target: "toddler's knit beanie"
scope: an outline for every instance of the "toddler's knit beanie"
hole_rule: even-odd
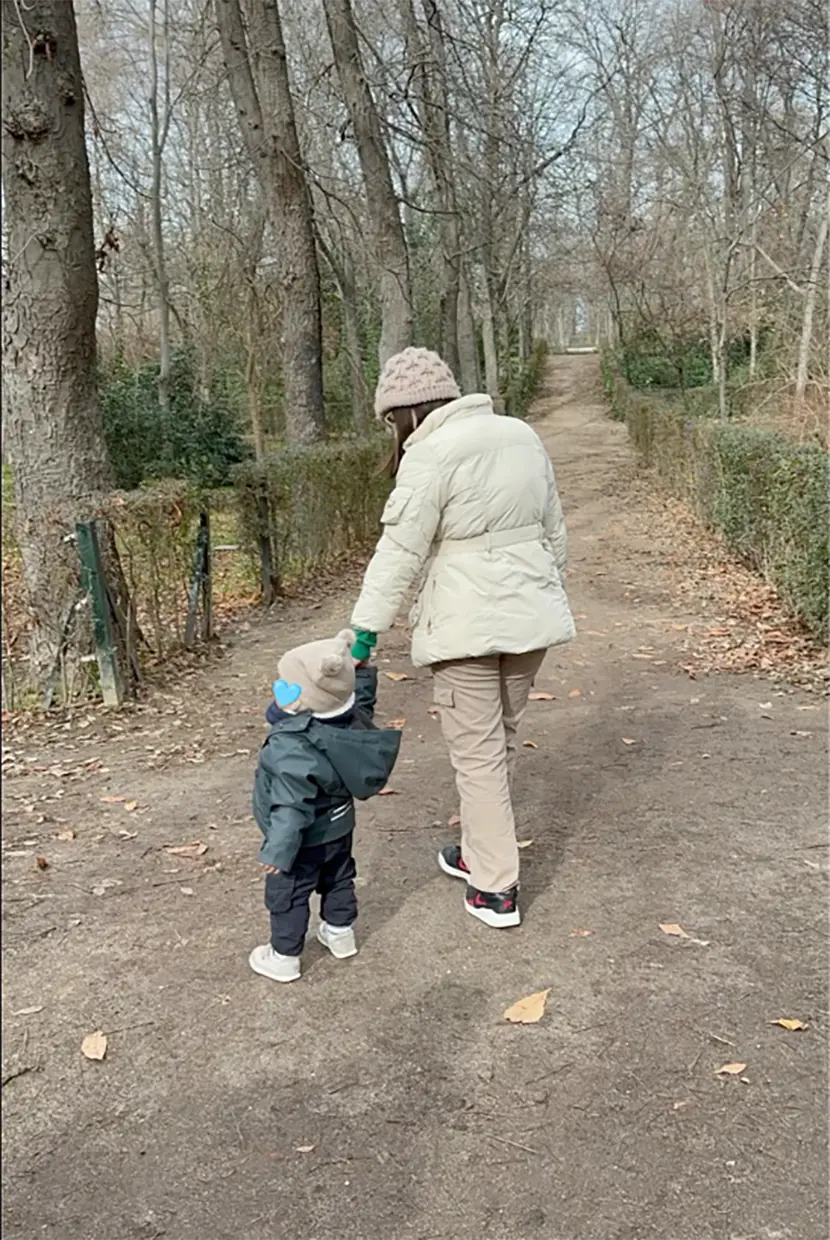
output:
[[[352,630],[343,630],[334,638],[315,641],[301,645],[285,653],[278,663],[279,675],[285,687],[275,684],[275,695],[278,705],[288,705],[293,709],[310,711],[318,715],[335,714],[351,705],[355,691],[355,669],[351,649],[356,636]]]
[[[378,382],[375,398],[375,411],[378,418],[393,409],[410,407],[435,401],[450,402],[460,397],[461,392],[449,367],[437,353],[423,348],[410,347],[391,357],[384,366]]]

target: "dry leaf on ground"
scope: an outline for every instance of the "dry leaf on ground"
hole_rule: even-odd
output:
[[[527,840],[517,841],[517,847],[520,849],[525,849],[529,847],[534,843],[532,839]]]
[[[522,746],[530,749],[537,750],[538,748],[538,744],[531,740],[525,740]]]
[[[576,929],[571,932],[570,937],[587,937],[591,936],[593,932],[588,929]]]
[[[399,672],[385,672],[384,675],[390,680],[394,682],[400,682],[409,680],[410,678],[408,674]]]
[[[103,1031],[99,1030],[89,1034],[84,1037],[81,1045],[81,1052],[87,1059],[100,1061],[105,1058],[107,1050],[107,1038]]]
[[[124,802],[126,798],[122,796],[114,796],[108,795],[101,798],[102,803],[109,804],[119,804]]]
[[[209,846],[202,842],[197,840],[187,844],[176,846],[168,845],[164,846],[164,851],[170,855],[188,858],[197,858],[203,856],[208,850]]]
[[[622,737],[621,740],[623,744],[627,746],[631,746],[637,744],[636,739],[632,738]]]
[[[461,820],[460,815],[454,814],[449,818],[447,825],[449,827],[459,827],[461,824]]]
[[[663,933],[669,936],[683,939],[700,946],[708,946],[710,942],[695,938],[688,934],[680,925],[673,923],[660,923],[659,927]]]
[[[45,870],[49,867],[49,863],[46,857],[40,855],[36,857],[36,862],[38,869]]]
[[[76,838],[76,834],[74,830],[69,829],[57,832],[56,839],[63,842],[67,842],[72,841]]]
[[[787,1018],[779,1018],[769,1023],[783,1028],[789,1031],[803,1031],[809,1028],[807,1024],[797,1019]]]
[[[582,691],[576,688],[569,691],[568,696],[570,698],[576,698],[582,696]]]
[[[550,987],[542,991],[534,993],[516,1002],[504,1012],[504,1019],[512,1023],[527,1024],[539,1023],[545,1010],[547,997],[550,992]]]
[[[36,1005],[17,1010],[12,1012],[12,1016],[17,1017],[32,1015],[39,1013],[43,1011],[43,1005]]]
[[[715,1075],[740,1076],[746,1069],[747,1063],[735,1062],[733,1063],[728,1063],[716,1070]]]
[[[194,893],[192,888],[183,886],[180,889],[180,893],[185,896],[193,896]]]
[[[308,1153],[313,1152],[315,1148],[315,1144],[309,1144],[307,1145],[303,1145],[296,1147],[296,1152],[303,1153]]]
[[[405,718],[392,719],[394,720],[389,721],[388,727],[392,729],[398,730],[402,730],[405,726],[406,722]]]
[[[380,790],[381,791],[377,794],[382,797],[397,795],[396,790],[391,787],[387,786]]]
[[[130,801],[124,805],[125,812],[132,812],[136,810],[138,806],[137,801]]]
[[[549,692],[541,691],[534,691],[529,694],[528,700],[536,702],[543,701],[551,701],[555,700],[555,696]]]
[[[673,1103],[672,1110],[675,1111],[679,1111],[683,1109],[689,1105],[691,1100],[689,1099],[682,1100],[678,1100]]]

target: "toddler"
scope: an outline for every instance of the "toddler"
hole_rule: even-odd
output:
[[[265,715],[272,729],[260,751],[253,793],[253,813],[265,839],[258,856],[266,871],[265,902],[270,914],[271,942],[255,948],[248,959],[254,972],[283,983],[300,978],[300,960],[308,927],[310,896],[315,891],[320,894],[322,921],[316,937],[338,960],[357,954],[353,927],[356,919],[355,864],[352,853],[355,818],[354,799],[364,800],[379,793],[388,781],[398,755],[402,733],[376,727],[373,720],[377,694],[377,669],[356,661],[364,655],[351,630],[343,630],[336,638],[308,643],[286,653],[278,664],[279,678],[273,685],[274,701]]]

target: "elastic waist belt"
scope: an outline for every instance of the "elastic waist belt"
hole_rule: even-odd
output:
[[[543,528],[538,522],[531,525],[510,529],[491,531],[473,538],[457,540],[444,540],[436,548],[434,554],[435,558],[456,553],[463,553],[480,550],[487,551],[540,540],[543,535]]]

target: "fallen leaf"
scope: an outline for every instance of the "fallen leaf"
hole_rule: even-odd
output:
[[[680,925],[671,923],[661,924],[658,926],[665,934],[676,937],[687,939],[690,937],[682,928]]]
[[[384,672],[385,676],[393,682],[400,682],[409,680],[410,678],[408,674],[399,672]]]
[[[180,887],[180,893],[185,896],[193,896],[194,893],[192,888],[183,886],[184,887]]]
[[[203,856],[208,850],[208,845],[198,840],[191,843],[177,846],[164,846],[164,851],[169,855],[179,856],[189,858],[197,858]]]
[[[587,937],[591,936],[593,932],[588,929],[576,929],[571,932],[570,937]]]
[[[308,1145],[303,1145],[296,1147],[296,1152],[303,1153],[308,1153],[313,1152],[315,1148],[315,1144],[310,1144]]]
[[[380,796],[390,796],[397,795],[396,790],[388,786],[380,790],[378,794]]]
[[[801,738],[804,738],[812,736],[812,732],[803,730],[791,730],[790,735]]]
[[[789,1031],[803,1031],[809,1028],[807,1024],[797,1019],[785,1018],[779,1018],[769,1023],[779,1026]]]
[[[534,691],[529,694],[528,701],[552,701],[556,699],[553,694],[543,691]]]
[[[132,801],[125,804],[124,808],[126,812],[132,812],[136,810],[139,804],[135,801]]]
[[[739,1076],[746,1070],[747,1064],[745,1063],[735,1062],[737,1063],[728,1063],[716,1070],[715,1075]]]
[[[67,829],[57,833],[56,839],[63,842],[73,841],[76,837],[75,831],[71,829]]]
[[[709,629],[704,632],[704,636],[714,637],[715,636],[726,636],[731,634],[732,630],[726,627],[715,627]]]
[[[131,840],[137,838],[137,832],[130,832],[125,829],[121,829],[118,833],[120,838],[124,840]]]
[[[607,635],[605,632],[593,630],[583,630],[582,633],[589,636],[596,637],[603,637]]]
[[[525,849],[529,847],[533,844],[533,839],[517,841],[517,849]]]
[[[454,814],[449,818],[447,825],[449,827],[459,827],[461,824],[461,820],[460,815]]]
[[[516,1002],[504,1012],[504,1019],[512,1023],[527,1024],[539,1023],[544,1012],[547,998],[551,988],[534,993]]]
[[[94,895],[101,896],[105,894],[108,889],[114,887],[122,885],[122,880],[118,880],[106,878],[92,889]]]
[[[43,1011],[43,1005],[36,1005],[21,1009],[12,1012],[12,1016],[17,1017],[32,1015]]]
[[[406,722],[406,718],[401,718],[392,720],[388,724],[389,728],[397,730],[402,730],[405,726]]]
[[[87,1059],[100,1061],[105,1058],[107,1050],[107,1038],[103,1031],[98,1030],[85,1036],[81,1045],[81,1052]]]
[[[36,857],[36,863],[39,870],[45,870],[49,867],[49,863],[44,856],[40,855]]]
[[[523,741],[523,746],[530,749],[537,750],[539,746],[534,741],[528,740]]]
[[[672,1108],[673,1111],[679,1111],[683,1109],[689,1105],[691,1100],[689,1099],[682,1100],[674,1101]]]
[[[102,803],[111,804],[118,804],[122,803],[127,799],[123,796],[116,796],[108,795],[101,798]]]
[[[582,691],[579,689],[572,689],[567,696],[570,698],[576,698],[582,696]]]
[[[627,746],[631,746],[637,744],[636,739],[624,737],[622,737],[621,740],[623,744]]]

